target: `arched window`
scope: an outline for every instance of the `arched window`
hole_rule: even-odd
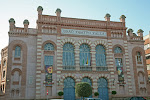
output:
[[[20,46],[16,46],[15,51],[15,58],[19,58],[21,55],[21,50]]]
[[[90,47],[86,44],[82,44],[80,47],[80,66],[86,66],[86,65],[90,66],[91,61],[89,60],[91,59],[90,56]]]
[[[48,43],[44,45],[44,50],[52,50],[50,51],[54,50],[54,45],[50,43]]]
[[[74,46],[70,43],[66,43],[65,45],[64,43],[63,50],[63,66],[73,66],[76,64],[74,63],[75,61],[74,57],[75,59],[74,54]]]
[[[137,52],[137,62],[141,62],[141,53],[139,52]]]
[[[87,78],[89,77],[84,77],[82,80],[82,82],[86,82],[90,84],[92,87],[92,83],[91,79]]]
[[[122,49],[119,47],[115,47],[114,52],[115,53],[122,53]]]
[[[97,45],[96,48],[96,56],[95,54],[96,60],[96,66],[106,66],[106,59],[105,50],[104,46],[100,45]]]

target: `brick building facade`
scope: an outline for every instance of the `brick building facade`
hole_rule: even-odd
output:
[[[7,82],[4,96],[6,98],[23,99],[21,98],[30,99],[39,99],[46,98],[47,89],[49,93],[48,98],[58,98],[57,92],[62,91],[64,92],[64,100],[75,100],[75,84],[81,82],[88,82],[92,87],[92,93],[91,97],[95,97],[94,94],[95,92],[99,92],[99,98],[106,100],[110,99],[112,96],[112,91],[117,91],[116,97],[148,96],[150,92],[149,86],[147,82],[148,78],[147,73],[145,56],[144,47],[143,35],[143,31],[139,29],[138,36],[132,33],[132,29],[128,29],[128,36],[126,33],[125,17],[123,14],[120,18],[120,22],[110,21],[111,14],[106,14],[105,21],[73,18],[61,17],[61,10],[59,9],[56,10],[56,16],[46,15],[42,14],[43,9],[40,5],[37,10],[38,11],[37,28],[28,28],[29,22],[28,20],[24,20],[23,24],[25,24],[23,28],[15,26],[15,21],[12,17],[9,21],[10,26],[9,35],[9,40],[7,66],[6,74]],[[1,69],[3,66],[1,63]],[[2,75],[2,68],[1,73]],[[5,81],[6,84],[6,78]]]
[[[143,39],[145,40],[144,45],[145,54],[146,58],[146,62],[148,74],[149,79],[150,81],[150,31],[149,34],[145,36],[144,37]]]

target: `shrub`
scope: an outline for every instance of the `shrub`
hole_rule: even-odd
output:
[[[99,96],[99,93],[97,92],[94,93],[95,96]]]
[[[116,91],[112,91],[113,96],[114,95],[118,93]]]
[[[86,82],[80,82],[82,83],[77,83],[75,87],[75,92],[77,97],[83,97],[84,100],[84,97],[89,97],[92,93],[92,87]]]
[[[61,90],[59,93],[58,91],[58,95],[61,96],[64,94]]]

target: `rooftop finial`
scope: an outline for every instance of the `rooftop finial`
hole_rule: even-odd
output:
[[[106,21],[110,21],[110,19],[111,15],[108,13],[107,13],[104,18],[105,18]]]
[[[138,33],[142,33],[145,32],[141,29],[140,29],[136,32]]]
[[[23,22],[23,24],[25,24],[29,25],[29,22],[26,18]]]
[[[37,11],[43,11],[43,7],[42,6],[38,6]]]
[[[124,19],[127,17],[125,15],[121,15],[120,18],[121,20],[121,18]]]
[[[125,15],[121,15],[120,17],[120,21],[125,23],[125,20],[126,16]]]
[[[135,31],[134,30],[130,28],[129,28],[127,32],[128,33]]]
[[[60,14],[62,12],[60,8],[57,8],[55,13],[59,12]]]
[[[12,18],[10,18],[9,21],[9,23],[14,23],[15,25],[15,20]]]
[[[106,17],[110,17],[112,16],[108,13],[104,16]]]

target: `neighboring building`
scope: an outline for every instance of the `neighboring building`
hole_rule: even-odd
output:
[[[5,91],[6,87],[5,89],[6,85],[6,77],[7,69],[7,65],[8,51],[8,47],[5,47],[5,48],[1,50],[1,56],[0,69],[0,88],[1,86],[0,92],[0,96],[3,95],[4,95]]]
[[[144,45],[145,54],[146,58],[146,62],[148,74],[149,79],[150,81],[150,31],[149,34],[145,36],[144,37],[143,39],[145,40]]]
[[[94,92],[99,92],[99,98],[106,100],[110,99],[112,96],[112,91],[117,91],[117,94],[113,97],[123,97],[142,96],[146,96],[150,95],[150,91],[149,87],[144,48],[143,31],[141,30],[138,31],[138,35],[131,33],[134,31],[131,29],[128,30],[128,35],[126,35],[125,17],[123,14],[120,18],[120,22],[110,21],[110,14],[106,14],[105,21],[73,18],[61,17],[61,10],[59,9],[56,10],[56,16],[46,15],[42,14],[43,9],[40,5],[37,10],[38,12],[37,28],[28,28],[29,22],[28,20],[24,20],[23,24],[25,24],[23,28],[15,26],[15,21],[12,17],[9,21],[10,27],[9,33],[8,60],[8,66],[6,73],[7,79],[7,83],[5,91],[5,98],[7,99],[11,98],[12,99],[40,99],[47,98],[46,93],[48,90],[48,98],[58,98],[58,91],[64,91],[64,100],[73,100],[76,98],[75,93],[75,84],[81,82],[88,82],[92,87],[92,95],[89,97],[94,97]]]

